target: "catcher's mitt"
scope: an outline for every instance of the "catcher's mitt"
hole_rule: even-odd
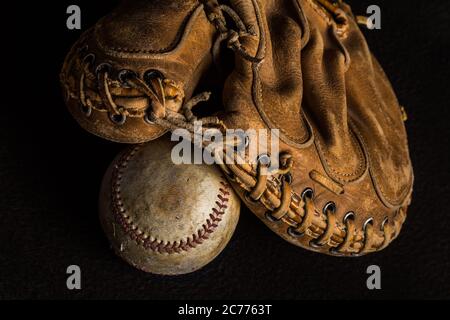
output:
[[[229,115],[223,119],[227,127],[246,129],[270,128],[280,130],[280,170],[273,172],[266,171],[267,161],[260,161],[255,165],[239,165],[227,166],[234,186],[248,207],[274,231],[291,243],[319,252],[340,255],[359,255],[383,249],[397,236],[405,219],[412,192],[413,174],[408,151],[406,132],[403,123],[405,116],[382,69],[372,55],[349,7],[341,1],[329,2],[325,0],[292,0],[280,1],[236,0],[231,2],[238,16],[243,20],[247,30],[240,38],[245,55],[237,51],[235,68],[224,86],[224,103]],[[249,136],[250,144],[258,144],[257,137]]]

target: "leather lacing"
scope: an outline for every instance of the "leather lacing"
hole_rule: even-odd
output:
[[[201,0],[204,6],[204,9],[208,19],[216,28],[219,32],[219,35],[214,43],[212,51],[213,59],[218,66],[220,65],[217,63],[220,51],[220,46],[222,42],[227,41],[227,47],[239,54],[246,60],[257,64],[263,60],[261,58],[250,55],[241,43],[241,38],[248,35],[253,36],[255,35],[254,26],[249,25],[245,25],[243,21],[237,12],[227,5],[221,4],[216,0]],[[236,26],[237,30],[232,29],[228,25],[225,16],[228,15]]]
[[[63,82],[70,97],[79,99],[83,113],[89,118],[93,110],[101,112],[107,112],[111,121],[118,125],[123,125],[126,121],[128,117],[133,118],[142,118],[149,124],[157,124],[163,127],[173,130],[177,128],[185,128],[189,130],[193,129],[193,122],[199,120],[194,115],[191,109],[198,104],[209,99],[211,93],[205,92],[195,96],[183,104],[180,111],[183,115],[167,108],[168,99],[179,99],[181,104],[184,97],[183,89],[173,81],[164,78],[162,74],[155,70],[150,70],[144,74],[143,79],[139,78],[137,74],[130,70],[115,70],[111,64],[105,63],[101,63],[94,70],[94,62],[95,58],[94,54],[90,53],[78,58],[82,69],[79,80],[79,95],[78,97],[68,89],[66,81]],[[118,105],[115,100],[111,92],[111,87],[120,88],[134,89],[143,96],[148,98],[149,106],[145,109],[136,110]],[[86,93],[86,81],[87,79],[96,84],[97,93],[90,97]],[[212,117],[205,117],[200,120],[207,126],[214,126],[218,120]],[[112,79],[111,74],[117,74],[117,79]]]
[[[330,254],[341,255],[359,255],[383,249],[397,236],[405,217],[405,209],[400,209],[393,221],[385,219],[380,230],[375,229],[373,218],[368,219],[362,229],[358,229],[355,222],[355,213],[349,212],[342,221],[338,221],[336,214],[336,205],[330,201],[321,211],[314,205],[314,195],[312,189],[308,188],[299,195],[291,190],[290,184],[286,179],[292,167],[292,159],[290,155],[283,152],[280,156],[281,169],[272,174],[267,171],[267,166],[258,162],[256,171],[246,170],[236,165],[225,165],[225,171],[229,177],[241,187],[247,191],[246,198],[249,203],[261,204],[268,209],[266,216],[270,223],[283,223],[288,226],[287,233],[294,238],[299,238],[307,236],[311,238],[309,246],[320,251],[328,250]]]
[[[99,65],[93,70],[94,66],[95,56],[92,52],[80,57],[78,63],[81,65],[81,71],[79,79],[79,98],[81,110],[88,117],[91,115],[93,110],[101,112],[108,112],[111,120],[115,123],[120,125],[125,123],[127,117],[144,117],[144,111],[140,110],[134,110],[129,108],[125,108],[116,104],[111,93],[111,87],[121,87],[123,83],[122,79],[124,74],[127,70],[122,71],[121,80],[115,80],[111,79],[112,67],[109,63],[103,63]],[[86,81],[96,82],[98,95],[93,96],[87,95]]]

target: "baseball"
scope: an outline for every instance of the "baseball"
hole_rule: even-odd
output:
[[[240,202],[217,166],[202,165],[174,164],[171,159],[171,151],[174,144],[167,139],[163,138],[148,143],[130,147],[116,158],[105,175],[100,194],[99,209],[101,224],[115,251],[120,257],[138,269],[155,274],[174,275],[190,273],[203,267],[215,258],[225,247],[233,234],[239,218]]]

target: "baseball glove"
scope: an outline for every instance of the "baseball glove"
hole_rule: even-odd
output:
[[[267,170],[271,148],[261,151],[257,161],[245,156],[245,165],[236,164],[226,167],[234,186],[247,206],[275,232],[291,243],[318,252],[336,255],[360,255],[383,249],[398,235],[406,216],[406,211],[411,199],[413,176],[404,124],[405,117],[388,80],[378,62],[372,55],[349,6],[341,1],[329,2],[325,0],[288,0],[284,1],[232,0],[232,6],[246,28],[239,38],[242,47],[235,55],[235,67],[224,86],[224,105],[228,112],[223,121],[227,128],[252,129],[279,129],[280,151],[277,155],[279,169],[271,172]],[[258,136],[249,135],[247,145],[259,145]],[[212,23],[219,25],[227,23],[217,18]]]
[[[202,140],[203,147],[209,148],[245,204],[272,230],[291,243],[314,251],[333,255],[356,256],[383,249],[399,234],[411,199],[413,176],[404,124],[406,117],[382,69],[371,53],[357,24],[358,20],[343,1],[311,0],[232,0],[225,2],[215,0],[187,1],[146,1],[141,10],[148,18],[136,18],[141,12],[113,16],[109,19],[112,33],[104,23],[86,36],[89,51],[72,50],[63,70],[62,80],[68,92],[69,107],[85,128],[99,135],[116,141],[135,142],[153,139],[165,131],[180,128],[188,129],[194,138],[197,134],[192,106],[209,98],[207,93],[189,99],[202,73],[214,62],[225,65],[224,51],[230,49],[234,52],[234,62],[223,86],[223,105],[226,112],[219,118],[203,118],[203,130],[216,130],[223,133],[228,129],[239,129],[246,134],[232,144],[217,144]],[[178,50],[167,54],[142,56],[141,49],[123,49],[139,40],[153,51],[166,47],[158,44],[174,43],[158,32],[166,27],[174,39],[175,30],[184,30]],[[129,97],[132,93],[145,100],[135,117],[130,116],[135,108],[119,107],[118,98]],[[112,61],[117,78],[111,80],[103,65],[103,61]],[[272,130],[270,142],[256,134],[256,130]],[[88,52],[94,52],[101,58],[96,68]],[[169,21],[165,10],[173,5],[177,10]],[[122,29],[132,34],[130,42],[113,37],[125,37]],[[101,44],[108,39],[119,44],[112,48]],[[190,36],[180,25],[198,29]],[[159,70],[148,77],[144,70]],[[149,35],[155,36],[155,43],[148,39]],[[132,70],[121,75],[120,69]],[[279,141],[278,147],[273,147],[274,140]],[[251,149],[258,146],[256,155]],[[235,161],[228,161],[232,153]],[[190,17],[187,24],[180,23]]]

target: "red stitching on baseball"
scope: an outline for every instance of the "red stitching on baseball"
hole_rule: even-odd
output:
[[[123,172],[127,167],[129,162],[138,151],[142,145],[137,145],[123,155],[119,160],[119,164],[115,166],[112,175],[112,208],[114,217],[116,221],[130,237],[133,240],[139,245],[142,245],[146,250],[150,250],[156,253],[164,253],[171,254],[189,250],[196,247],[204,242],[217,228],[228,206],[226,204],[229,200],[231,193],[230,185],[224,181],[219,182],[223,188],[219,188],[219,192],[217,195],[216,207],[211,208],[212,212],[199,230],[186,238],[176,241],[166,243],[161,240],[155,239],[141,231],[137,226],[133,224],[130,216],[126,214],[126,210],[123,204],[121,193],[121,181],[123,176]]]

